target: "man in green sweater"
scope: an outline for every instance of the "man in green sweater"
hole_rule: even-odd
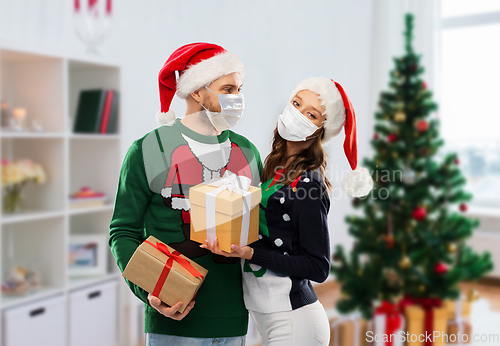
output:
[[[189,188],[223,175],[226,170],[249,177],[255,186],[259,185],[262,166],[260,156],[254,145],[244,137],[229,130],[241,117],[244,105],[241,89],[244,66],[238,58],[218,45],[205,43],[195,43],[181,47],[171,55],[159,73],[159,84],[161,109],[156,118],[163,125],[135,141],[128,149],[121,168],[113,215],[110,225],[109,245],[122,273],[138,246],[151,234],[209,270],[206,278],[196,296],[196,300],[191,302],[182,314],[177,311],[182,301],[170,307],[126,279],[133,293],[145,303],[145,329],[147,345],[244,345],[248,322],[248,314],[243,301],[240,264],[237,260],[216,255],[199,247],[199,243],[189,240],[190,217]],[[186,115],[181,119],[177,119],[169,107],[175,94],[186,100]],[[176,70],[180,76],[176,80]]]

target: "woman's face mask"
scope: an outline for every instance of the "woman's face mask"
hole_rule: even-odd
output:
[[[280,115],[278,119],[278,132],[281,137],[286,140],[295,142],[304,141],[310,136],[317,131],[321,127],[318,127],[314,124],[301,113],[292,103],[288,103],[284,110]]]
[[[242,116],[244,108],[244,101],[243,94],[217,94],[207,87],[204,87],[216,95],[221,108],[221,112],[211,112],[200,103],[201,106],[206,110],[207,116],[214,127],[217,131],[221,132],[225,130],[229,129],[235,126],[238,122]]]

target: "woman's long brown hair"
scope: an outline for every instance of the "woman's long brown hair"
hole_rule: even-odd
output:
[[[326,177],[327,155],[324,150],[321,141],[324,135],[324,128],[322,128],[309,147],[296,153],[291,156],[293,158],[289,166],[285,167],[286,163],[290,157],[286,155],[287,141],[280,136],[276,127],[274,131],[274,136],[272,144],[272,152],[266,157],[262,177],[262,181],[264,182],[274,177],[277,170],[286,168],[286,173],[277,181],[284,185],[288,185],[294,181],[302,174],[306,171],[310,171],[319,169],[322,174],[326,188],[329,190],[333,187],[330,182]]]

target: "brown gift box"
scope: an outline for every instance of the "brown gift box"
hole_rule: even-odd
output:
[[[406,346],[421,346],[425,343],[418,340],[421,333],[425,336],[425,312],[423,308],[417,305],[405,306],[406,329],[409,336],[406,336]],[[447,325],[448,309],[444,307],[439,308],[433,308],[433,314],[434,324],[432,332],[436,331],[440,332],[440,336],[435,338],[434,341],[433,346],[440,346],[445,345],[442,336],[447,332]],[[417,339],[416,341],[412,341],[412,335],[414,335],[413,340]],[[425,339],[423,336],[421,339]]]
[[[448,337],[448,343],[470,343],[472,336],[472,327],[468,320],[463,319],[459,321],[448,321],[448,329],[447,333]],[[467,334],[467,337],[463,336]],[[459,328],[460,326],[461,323],[461,329]],[[460,332],[460,335],[457,334]]]
[[[136,250],[122,274],[128,280],[150,293],[153,291],[169,257],[158,249],[144,241]],[[178,311],[182,313],[196,294],[204,279],[194,276],[178,262],[174,260],[170,271],[158,296],[161,301],[170,306],[171,306],[182,300],[183,304]],[[198,264],[181,254],[180,256],[190,262],[195,269],[205,277],[208,271]],[[151,244],[161,243],[159,240],[152,236],[146,238]],[[176,251],[167,245],[166,245],[171,253]]]
[[[230,193],[230,190],[224,190],[215,197],[215,209],[216,235],[218,239],[218,245],[221,250],[232,253],[231,244],[240,245],[240,241],[243,209],[243,196],[235,192]],[[190,237],[191,240],[204,244],[204,240],[207,239],[206,214],[206,194],[216,189],[217,187],[204,184],[200,184],[190,188],[189,193],[189,199],[191,206],[190,216],[191,220]],[[251,205],[248,238],[247,244],[257,241],[259,233],[259,204],[261,200],[261,189],[250,185],[248,191],[251,195]]]
[[[456,301],[450,300],[446,300],[445,302],[444,300],[444,305],[448,310],[448,319],[453,321],[456,317]],[[462,318],[466,318],[470,316],[471,310],[471,302],[465,299],[461,299],[461,316]]]
[[[355,338],[355,322],[351,320],[339,321],[340,316],[329,320],[330,326],[330,341],[329,346],[354,346]],[[359,346],[367,346],[366,334],[368,329],[367,321],[361,318],[357,318],[357,323],[359,323]],[[339,344],[335,344],[336,339],[336,333],[338,333],[337,340]],[[334,324],[339,323],[336,325]]]

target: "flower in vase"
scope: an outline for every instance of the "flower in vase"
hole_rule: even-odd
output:
[[[31,160],[24,159],[15,161],[1,160],[1,165],[2,175],[1,184],[4,191],[3,202],[3,212],[13,212],[18,210],[22,210],[23,206],[22,189],[27,183],[31,181],[38,184],[43,184],[46,180],[45,173],[41,165],[33,163]]]

